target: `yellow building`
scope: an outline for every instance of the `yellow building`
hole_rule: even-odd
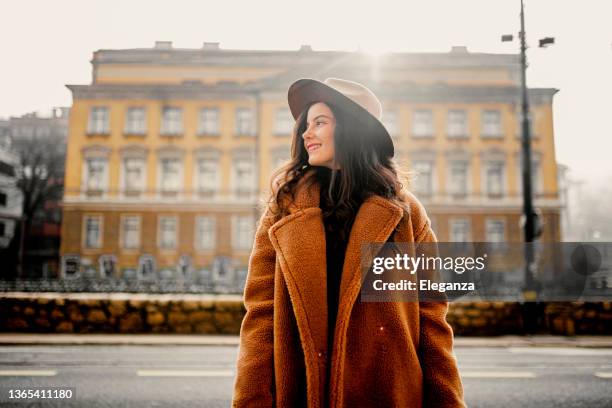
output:
[[[395,139],[397,158],[401,165],[419,173],[412,187],[427,208],[440,241],[522,241],[519,219],[521,212],[519,109],[519,56],[511,55],[470,53],[463,47],[455,47],[448,53],[415,54],[401,53],[372,58],[359,52],[317,52],[304,45],[299,51],[250,51],[221,49],[217,43],[205,43],[202,49],[175,49],[170,42],[158,42],[150,49],[100,50],[93,55],[93,79],[91,85],[68,85],[73,95],[68,140],[61,253],[64,274],[82,273],[146,278],[150,275],[171,276],[183,273],[240,284],[244,278],[256,220],[258,199],[266,194],[272,169],[288,157],[293,123],[286,102],[286,89],[299,77],[340,77],[362,82],[372,88],[383,101],[383,120]],[[552,100],[556,89],[531,89],[535,205],[542,210],[545,223],[543,241],[560,240],[556,165],[553,133]]]

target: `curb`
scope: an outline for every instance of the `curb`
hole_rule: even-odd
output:
[[[234,347],[239,345],[239,335],[191,335],[169,334],[35,334],[13,333],[0,333],[0,345],[146,345],[177,346],[186,345],[217,346],[230,346]],[[455,337],[454,346],[458,348],[499,347],[505,348],[512,347],[557,347],[612,348],[612,336],[575,336],[571,337],[557,336],[501,336],[497,337]]]
[[[164,334],[136,334],[132,335],[120,334],[33,334],[5,333],[0,335],[0,344],[3,345],[165,345],[192,345],[215,346],[237,346],[239,343],[239,336],[227,335],[186,335]]]

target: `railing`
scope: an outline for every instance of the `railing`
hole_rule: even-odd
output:
[[[212,280],[208,279],[189,278],[183,279],[163,279],[159,278],[154,280],[107,278],[96,278],[77,277],[61,279],[26,279],[0,280],[0,292],[60,292],[83,293],[87,292],[104,293],[114,292],[137,293],[183,293],[242,294],[244,288],[244,279],[242,278]]]

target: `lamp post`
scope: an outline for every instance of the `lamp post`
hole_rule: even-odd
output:
[[[521,138],[523,201],[523,215],[520,219],[524,229],[524,243],[531,243],[541,235],[541,222],[534,208],[532,187],[531,136],[528,91],[526,81],[527,58],[526,53],[527,46],[526,42],[523,0],[521,0],[520,20],[521,28],[519,35],[520,41],[521,85]],[[525,248],[525,284],[523,295],[524,301],[537,301],[539,288],[534,278],[535,267],[533,245],[527,244]],[[554,44],[554,38],[548,37],[539,40],[539,46],[544,47],[550,44]],[[513,35],[502,35],[501,41],[513,41]]]

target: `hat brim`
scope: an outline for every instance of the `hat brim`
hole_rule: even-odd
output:
[[[394,153],[394,147],[392,139],[384,125],[366,109],[335,89],[317,80],[305,78],[296,81],[289,87],[288,94],[288,102],[291,113],[294,119],[297,120],[302,111],[308,106],[313,103],[320,102],[328,102],[341,109],[361,122],[369,134],[373,136],[373,141],[378,151],[384,156],[389,157],[393,157]]]

